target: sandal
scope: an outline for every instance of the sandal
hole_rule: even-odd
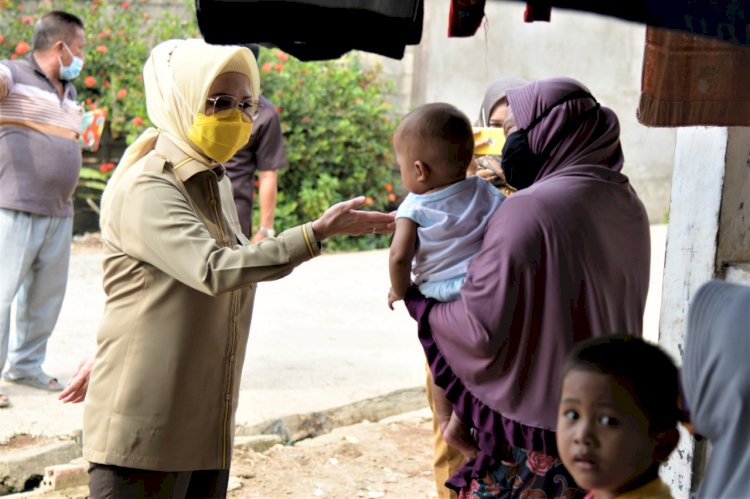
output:
[[[0,393],[0,409],[9,407],[12,405],[8,396],[3,393]]]
[[[44,373],[42,373],[35,376],[31,376],[18,378],[11,378],[6,375],[4,376],[4,380],[8,382],[19,384],[43,390],[54,392],[62,391],[64,387],[57,379]]]

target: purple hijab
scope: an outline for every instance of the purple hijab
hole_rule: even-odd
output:
[[[435,379],[464,421],[477,429],[480,452],[476,462],[468,465],[475,477],[498,461],[502,442],[551,455],[557,455],[554,437],[562,363],[573,344],[586,338],[617,333],[640,335],[649,280],[650,238],[647,212],[625,176],[620,173],[624,160],[620,145],[618,119],[611,110],[601,107],[572,129],[564,125],[597,105],[593,98],[584,97],[559,104],[528,133],[531,150],[538,155],[551,141],[556,144],[533,185],[510,196],[490,219],[481,248],[472,261],[459,300],[441,304],[412,296],[407,298],[407,306],[420,325],[420,337]],[[553,78],[508,90],[507,97],[519,128],[523,128],[549,106],[575,91],[588,91],[580,82],[567,78]],[[451,480],[452,485],[460,486],[466,482]]]

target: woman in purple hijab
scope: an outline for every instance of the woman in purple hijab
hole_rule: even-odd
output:
[[[488,226],[482,247],[472,261],[459,301],[438,304],[411,290],[405,301],[410,313],[419,323],[419,334],[436,384],[471,437],[475,456],[445,484],[461,493],[460,497],[543,497],[580,497],[584,496],[559,460],[555,440],[560,371],[565,357],[575,343],[587,338],[624,332],[640,336],[649,278],[650,254],[649,222],[643,205],[622,171],[624,160],[620,144],[618,119],[612,110],[601,106],[582,84],[570,78],[554,78],[507,90],[506,140],[501,162],[510,184],[519,189],[495,212]],[[446,439],[462,446],[455,434],[445,433]]]

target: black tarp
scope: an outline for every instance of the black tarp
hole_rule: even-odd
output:
[[[276,46],[301,60],[318,60],[333,59],[355,49],[399,59],[403,57],[405,46],[417,44],[421,41],[423,17],[423,0],[196,0],[197,21],[204,37],[209,43],[229,44],[259,43]],[[678,30],[744,45],[750,44],[750,0],[570,0],[546,1],[529,2],[543,9],[548,6],[554,9],[561,8],[594,13],[655,26]],[[445,9],[450,9],[450,0],[444,0]]]

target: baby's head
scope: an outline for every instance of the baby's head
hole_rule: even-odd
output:
[[[411,192],[420,194],[464,179],[473,156],[474,143],[472,127],[468,117],[454,106],[444,103],[431,103],[420,106],[406,115],[397,128],[393,137],[394,149],[404,185]]]
[[[568,356],[562,374],[562,383],[557,428],[557,447],[563,463],[573,476],[580,487],[598,492],[596,497],[622,494],[657,478],[659,465],[666,460],[678,443],[678,371],[670,357],[656,346],[634,337],[617,335],[593,339],[579,344]]]

